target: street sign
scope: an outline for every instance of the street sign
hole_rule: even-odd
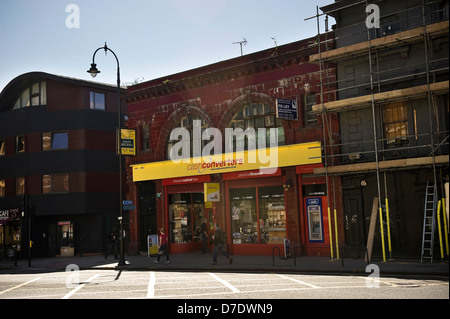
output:
[[[20,208],[10,208],[8,209],[0,209],[0,224],[3,224],[9,222],[9,221],[18,220],[20,215]]]
[[[121,129],[120,146],[121,152],[122,150],[122,155],[136,155],[136,131],[133,129]]]
[[[148,253],[148,257],[153,256],[158,254],[158,235],[156,234],[152,234],[147,237]]]
[[[133,204],[132,200],[123,200],[123,205],[132,205]]]
[[[288,120],[297,120],[298,118],[297,100],[282,99],[277,99],[276,102],[276,117],[281,119]]]
[[[218,183],[204,183],[204,201],[207,202],[219,202],[220,200],[220,184]]]

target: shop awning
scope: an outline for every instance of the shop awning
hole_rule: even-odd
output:
[[[240,152],[229,153],[203,157],[191,158],[175,161],[171,160],[131,165],[133,174],[133,182],[190,176],[204,175],[263,169],[276,169],[280,167],[315,164],[321,163],[321,142],[311,142],[307,143],[297,144]]]

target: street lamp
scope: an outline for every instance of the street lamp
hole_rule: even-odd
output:
[[[125,264],[124,256],[123,233],[123,211],[122,178],[122,153],[120,140],[121,134],[121,108],[120,85],[120,72],[119,61],[115,53],[109,48],[107,46],[106,41],[104,46],[99,48],[94,52],[92,60],[91,68],[86,72],[90,73],[94,79],[100,72],[97,68],[94,61],[96,53],[103,48],[106,56],[107,51],[110,51],[114,56],[116,60],[117,64],[117,87],[118,109],[118,129],[117,134],[119,142],[118,144],[119,158],[119,193],[120,231],[120,237],[119,235],[120,243],[120,254],[118,266],[124,266]]]
[[[92,63],[91,66],[91,68],[86,72],[90,73],[93,78],[95,78],[98,73],[100,73],[100,71],[96,68],[96,64],[94,63]]]

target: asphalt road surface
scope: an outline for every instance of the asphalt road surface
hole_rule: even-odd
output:
[[[138,299],[173,299],[177,300],[210,299],[260,299],[262,304],[268,305],[271,299],[449,299],[449,285],[448,278],[403,278],[385,277],[377,278],[370,275],[341,275],[337,276],[305,274],[251,273],[176,272],[158,271],[78,270],[73,271],[29,274],[0,274],[0,299],[121,299],[125,298]]]

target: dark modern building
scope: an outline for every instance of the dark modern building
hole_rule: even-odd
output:
[[[373,255],[391,257],[420,257],[424,248],[430,246],[429,226],[424,227],[424,217],[426,206],[427,185],[434,185],[436,190],[434,214],[437,210],[437,200],[449,200],[444,191],[449,175],[449,1],[370,1],[342,0],[321,8],[322,12],[335,18],[336,48],[311,56],[311,62],[322,63],[336,63],[337,81],[328,82],[337,86],[337,101],[319,103],[312,108],[324,116],[339,115],[339,131],[332,132],[340,137],[340,142],[326,146],[340,149],[332,157],[332,165],[326,168],[318,168],[313,173],[342,178],[346,243],[351,245],[364,244],[373,245]],[[434,235],[434,257],[439,256],[438,221],[434,218],[436,222]],[[378,208],[382,208],[382,223],[385,227],[380,227]],[[371,233],[370,222],[377,220],[375,231]],[[442,233],[444,237],[444,224],[441,218]],[[429,257],[431,251],[425,251]]]
[[[106,244],[106,233],[116,224],[119,213],[119,169],[116,142],[116,132],[118,117],[117,87],[40,72],[31,72],[19,76],[11,81],[0,93],[0,243],[2,258],[10,248],[16,246],[24,257],[28,255],[28,242],[32,241],[31,257],[96,253],[104,251]],[[127,109],[123,104],[122,108],[124,115]],[[31,225],[31,238],[29,238],[29,225]]]

